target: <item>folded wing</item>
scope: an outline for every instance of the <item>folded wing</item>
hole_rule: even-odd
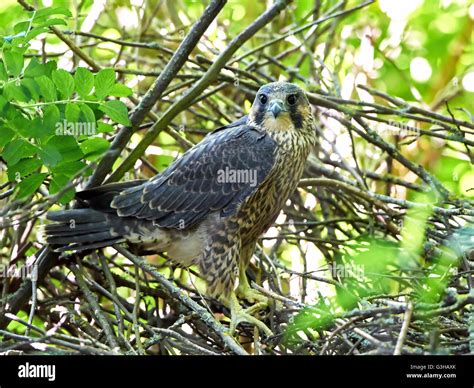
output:
[[[153,220],[155,225],[170,228],[188,228],[200,222],[211,212],[220,211],[222,215],[229,215],[236,211],[241,203],[261,185],[269,175],[274,165],[276,143],[265,133],[245,124],[244,119],[218,130],[210,134],[201,142],[189,150],[162,173],[143,184],[125,189],[113,198],[111,208],[116,209],[119,216]]]

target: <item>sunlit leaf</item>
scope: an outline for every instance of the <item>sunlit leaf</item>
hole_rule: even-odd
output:
[[[95,83],[94,81],[95,89],[95,95],[101,100],[105,98],[111,91],[115,84],[115,70],[108,68],[107,69],[103,69],[98,72],[95,76]]]
[[[108,101],[103,104],[98,108],[105,113],[114,121],[120,124],[126,125],[130,125],[130,120],[128,116],[128,111],[126,105],[122,102],[118,100],[111,100],[113,101]]]
[[[17,189],[18,190],[16,196],[17,199],[22,199],[27,197],[35,192],[43,182],[48,174],[46,173],[38,173],[25,178],[18,184]]]
[[[94,85],[94,77],[92,73],[87,69],[79,66],[76,70],[74,77],[75,85],[75,89],[79,95],[83,98],[87,97],[91,92]]]

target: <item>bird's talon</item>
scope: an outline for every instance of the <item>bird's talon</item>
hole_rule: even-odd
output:
[[[240,304],[235,293],[232,293],[229,299],[225,298],[221,300],[230,308],[231,312],[231,321],[229,327],[229,331],[231,335],[233,335],[239,323],[246,322],[254,325],[257,327],[268,336],[272,336],[273,334],[271,330],[261,321],[257,318],[252,315],[255,314],[268,306],[268,300],[256,304],[246,309],[243,309]]]
[[[231,322],[229,327],[229,331],[232,336],[234,334],[238,324],[245,322],[255,325],[257,327],[268,336],[273,336],[273,332],[269,329],[267,325],[250,314],[254,312],[253,306],[248,309],[241,309],[237,311],[232,312]],[[250,309],[252,311],[249,313]]]
[[[260,302],[255,304],[244,310],[246,313],[252,316],[258,312],[264,309],[268,306],[268,302],[267,301],[265,302]]]
[[[237,295],[240,299],[244,299],[251,303],[266,303],[266,307],[267,305],[268,307],[269,301],[268,297],[267,297],[258,291],[254,289],[253,289],[249,286],[245,287],[237,287],[236,293]]]

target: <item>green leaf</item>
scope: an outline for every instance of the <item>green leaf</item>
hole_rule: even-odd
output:
[[[59,14],[67,16],[72,17],[71,13],[67,8],[63,7],[50,7],[46,8],[38,9],[34,15],[36,20],[37,19],[46,16],[53,15],[57,15]],[[33,13],[30,14],[33,15]]]
[[[49,193],[54,194],[62,190],[66,186],[70,183],[70,177],[62,174],[58,174],[53,176],[51,183],[49,187]],[[67,204],[73,199],[75,194],[75,189],[71,188],[64,193],[59,199],[59,203],[63,204]]]
[[[53,167],[57,165],[63,158],[61,154],[56,148],[54,145],[48,144],[46,144],[41,146],[38,152],[38,154],[45,165],[49,167]]]
[[[79,105],[81,112],[81,121],[84,121],[88,123],[94,123],[96,122],[96,118],[94,112],[87,104],[81,103]]]
[[[37,78],[36,77],[36,82],[38,83],[40,90],[44,100],[47,102],[56,101],[57,99],[56,87],[51,79],[44,75]]]
[[[8,177],[10,181],[14,181],[24,177],[32,173],[41,167],[42,163],[40,159],[34,158],[26,158],[19,161],[19,162],[12,166],[8,168]]]
[[[76,139],[72,136],[58,136],[54,135],[50,140],[49,139],[47,144],[54,147],[58,151],[59,151],[62,157],[63,157],[63,161],[73,161],[81,159],[84,155],[79,146]]]
[[[2,62],[4,61],[0,61],[0,81],[6,81],[8,78],[4,63]]]
[[[123,125],[130,125],[130,120],[128,116],[128,111],[126,105],[122,102],[118,100],[111,100],[113,101],[108,101],[104,104],[99,107],[100,110],[104,112],[114,121]]]
[[[60,119],[60,112],[57,106],[55,105],[46,105],[48,106],[42,108],[43,114],[42,120],[43,124],[43,129],[48,132],[52,134],[53,130],[56,131],[61,124]]]
[[[76,173],[86,166],[86,163],[85,163],[81,161],[73,161],[69,162],[62,162],[55,166],[51,168],[51,172],[53,172],[53,174],[61,174],[65,175],[69,177],[73,177]]]
[[[27,33],[24,38],[24,42],[28,42],[33,39],[37,36],[43,33],[48,32],[48,28],[46,27],[43,27],[39,28],[34,28]]]
[[[43,134],[43,128],[40,117],[35,117],[31,119],[28,119],[22,116],[18,116],[9,121],[8,125],[23,137],[26,138],[40,138]]]
[[[39,86],[34,79],[30,78],[25,78],[21,80],[21,85],[25,88],[29,95],[29,100],[27,101],[31,100],[38,101],[41,92]]]
[[[33,57],[30,61],[25,69],[24,74],[25,77],[37,77],[43,75],[45,75],[46,69],[45,65],[41,64],[36,57]]]
[[[37,148],[27,141],[23,139],[15,139],[6,146],[3,152],[3,158],[9,166],[16,164],[20,159],[34,155],[37,149]]]
[[[109,95],[111,96],[118,97],[127,97],[133,93],[132,89],[125,85],[116,82],[110,91]]]
[[[109,145],[108,141],[102,138],[94,138],[83,141],[80,146],[87,160],[94,160],[108,149]]]
[[[100,71],[95,75],[95,94],[101,101],[107,96],[114,86],[115,82],[116,82],[115,77],[115,72],[112,68],[108,68]]]
[[[79,106],[75,103],[67,103],[66,106],[65,112],[66,120],[70,123],[75,123],[79,122],[79,116],[81,111]]]
[[[51,18],[53,19],[48,19],[48,20],[36,26],[35,28],[40,28],[49,27],[55,25],[67,25],[66,21],[62,19],[56,18]]]
[[[45,73],[43,74],[51,78],[52,71],[56,70],[57,68],[57,62],[53,60],[49,61],[44,64]]]
[[[16,199],[22,199],[27,197],[35,192],[41,185],[48,174],[46,173],[38,173],[40,174],[35,174],[28,177],[21,181],[17,187],[18,191],[16,195]]]
[[[8,51],[4,50],[3,55],[7,71],[11,76],[15,77],[19,76],[23,68],[24,63],[24,59],[23,55],[17,52],[13,51]]]
[[[9,102],[5,98],[4,96],[0,95],[0,117],[2,117],[7,120],[11,120],[20,115],[20,111],[14,106]]]
[[[15,132],[9,128],[8,128],[4,126],[0,126],[0,147],[4,147],[7,144],[14,138],[15,134]]]
[[[14,33],[18,35],[18,33],[19,35],[22,31],[23,33],[27,31],[30,25],[30,21],[29,20],[27,21],[23,21],[18,23],[14,25],[13,30]]]
[[[92,73],[88,69],[80,67],[76,70],[74,78],[75,84],[75,89],[82,98],[86,98],[91,92],[94,85],[94,77]]]
[[[61,69],[52,71],[52,78],[57,88],[61,94],[64,99],[69,99],[72,94],[74,90],[74,80],[70,73]]]
[[[3,97],[5,96],[0,95],[0,113],[3,115],[5,115],[7,107],[11,104]]]
[[[29,93],[26,89],[24,90],[21,85],[17,85],[13,83],[7,83],[4,88],[4,96],[10,101],[27,102],[31,99],[28,97]]]

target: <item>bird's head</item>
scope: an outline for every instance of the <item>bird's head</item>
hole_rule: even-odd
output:
[[[249,116],[249,121],[253,124],[266,130],[275,131],[301,130],[305,128],[312,117],[310,105],[304,91],[298,86],[294,84],[286,82],[275,82],[264,85],[260,88],[253,103]]]

